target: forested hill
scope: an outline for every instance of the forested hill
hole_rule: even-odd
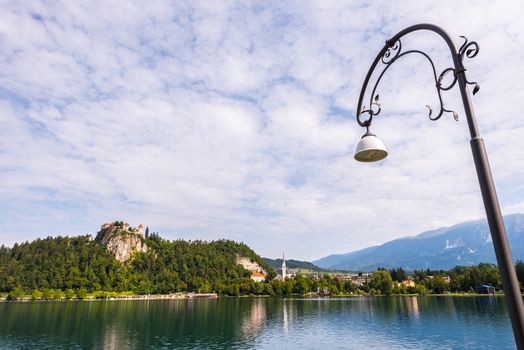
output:
[[[323,269],[317,266],[310,262],[290,259],[286,259],[286,264],[287,268],[296,269],[306,269],[316,271],[322,271]],[[281,269],[282,263],[282,259],[278,259],[262,258],[265,262],[271,266],[276,269]]]
[[[228,294],[250,293],[254,287],[250,272],[236,262],[239,256],[248,258],[265,269],[271,278],[275,276],[275,271],[245,244],[227,240],[221,240],[209,242],[176,240],[170,241],[163,239],[157,234],[139,236],[141,243],[148,249],[132,252],[132,258],[126,261],[118,261],[108,242],[99,234],[95,241],[89,236],[63,237],[50,237],[14,245],[11,249],[2,245],[0,249],[0,292],[8,292],[17,287],[27,291],[39,289],[76,289],[84,288],[88,291],[132,291],[145,294],[183,292],[213,292]],[[127,232],[126,238],[139,235]]]

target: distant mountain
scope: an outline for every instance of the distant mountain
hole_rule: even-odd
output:
[[[318,266],[317,266],[310,262],[294,260],[290,259],[291,260],[286,260],[286,264],[287,268],[295,269],[298,268],[307,269],[317,271],[319,271],[323,269]],[[282,259],[278,259],[262,258],[262,260],[275,269],[280,269],[282,265]]]
[[[486,220],[458,224],[454,226],[425,232],[413,237],[406,237],[391,241],[379,246],[374,246],[350,253],[330,255],[312,262],[323,268],[356,271],[372,271],[379,267],[391,268],[402,267],[407,270],[420,269],[449,269],[457,265],[475,265],[481,262],[496,263],[493,245]],[[507,232],[514,260],[524,259],[524,214],[512,214],[504,217]]]

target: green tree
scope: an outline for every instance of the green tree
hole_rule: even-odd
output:
[[[373,289],[380,290],[382,293],[387,295],[391,294],[393,285],[392,279],[388,271],[383,270],[379,270],[374,272],[371,278],[371,282],[370,283]]]
[[[31,295],[31,299],[33,300],[37,300],[42,298],[42,293],[37,289],[36,289],[32,291]]]
[[[389,272],[391,276],[393,281],[401,282],[407,279],[408,277],[407,272],[400,267],[398,268],[389,270]]]
[[[70,288],[78,288],[83,284],[83,280],[80,272],[77,266],[71,266],[67,275],[66,282],[67,287]]]
[[[78,299],[83,300],[87,298],[87,290],[84,288],[80,288],[77,292],[76,294]]]
[[[423,283],[417,283],[419,284],[415,284],[415,289],[416,293],[421,294],[419,295],[424,295],[428,294],[428,291],[426,287]]]
[[[303,295],[307,294],[310,290],[310,286],[306,278],[298,274],[295,278],[294,292],[297,294]]]
[[[283,295],[287,297],[288,297],[292,296],[294,288],[294,280],[290,279],[286,279],[284,282],[283,287]]]
[[[275,294],[275,293],[271,284],[264,284],[264,294],[271,296],[274,296]]]
[[[140,281],[138,286],[135,291],[139,294],[151,294],[153,291],[153,286],[151,282],[148,280],[144,279]]]
[[[350,280],[346,280],[344,284],[344,291],[348,293],[355,293],[357,290],[358,289],[356,284],[352,281]]]
[[[42,295],[42,299],[47,300],[51,300],[53,296],[53,291],[51,289],[47,289],[47,288],[43,290]]]
[[[67,289],[64,294],[66,299],[68,299],[68,300],[73,298],[75,294],[73,289]]]
[[[425,271],[421,270],[415,270],[413,274],[413,278],[415,282],[421,282],[425,280],[428,275],[429,274]]]
[[[20,287],[16,287],[8,294],[7,299],[8,300],[12,301],[17,300],[21,298],[23,294],[23,292]]]
[[[442,276],[434,276],[429,282],[429,286],[430,288],[434,293],[441,294],[448,290],[449,289],[449,285]]]
[[[336,284],[330,284],[328,287],[328,288],[330,295],[335,295],[339,294],[339,289],[338,289]]]
[[[64,295],[60,289],[56,289],[53,293],[52,299],[53,298],[55,300],[61,300]]]
[[[98,291],[94,293],[95,300],[96,299],[108,299],[109,297],[109,292],[103,291]]]
[[[521,290],[523,290],[524,288],[524,262],[521,260],[517,260],[515,267],[516,272],[518,281],[520,282]]]
[[[481,278],[481,284],[487,284],[499,289],[502,288],[502,283],[498,267],[494,264],[480,263],[477,267],[479,271]]]
[[[272,286],[273,291],[276,296],[283,296],[283,281],[277,279],[270,281],[271,288]]]

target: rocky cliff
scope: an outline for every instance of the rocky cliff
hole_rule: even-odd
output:
[[[98,240],[114,255],[116,259],[123,262],[131,259],[133,254],[139,252],[147,252],[148,248],[141,234],[114,226],[110,227],[104,228],[98,233],[96,240]]]
[[[236,262],[241,265],[247,270],[252,272],[256,272],[267,273],[267,271],[255,261],[253,261],[248,257],[237,255],[236,258]]]

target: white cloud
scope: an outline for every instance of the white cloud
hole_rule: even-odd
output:
[[[401,8],[397,3],[294,2],[246,5],[236,2],[192,2],[174,4],[159,2],[145,6],[129,2],[59,3],[3,4],[0,22],[0,197],[0,241],[7,244],[48,234],[94,233],[102,222],[115,219],[147,224],[168,238],[228,238],[244,241],[264,256],[278,256],[284,249],[288,257],[310,259],[337,252],[347,252],[398,237],[483,216],[483,208],[468,143],[468,131],[457,91],[444,94],[446,106],[460,113],[459,124],[448,114],[435,123],[428,120],[425,104],[438,105],[429,64],[422,58],[402,58],[385,76],[379,89],[383,112],[374,121],[373,130],[385,141],[391,156],[381,164],[357,164],[351,156],[362,131],[354,121],[354,111],[364,75],[386,39],[404,27],[419,22],[434,22],[447,29],[459,45],[461,33],[480,43],[480,55],[466,62],[468,78],[480,82],[482,91],[473,99],[480,127],[485,138],[504,214],[522,210],[524,167],[524,122],[518,111],[524,88],[519,84],[524,71],[520,63],[524,41],[522,18],[524,7],[519,1],[480,1],[475,7],[451,1],[435,3],[406,2]],[[418,32],[403,41],[405,48],[424,48],[435,58],[438,73],[451,64],[445,46],[437,36]]]

